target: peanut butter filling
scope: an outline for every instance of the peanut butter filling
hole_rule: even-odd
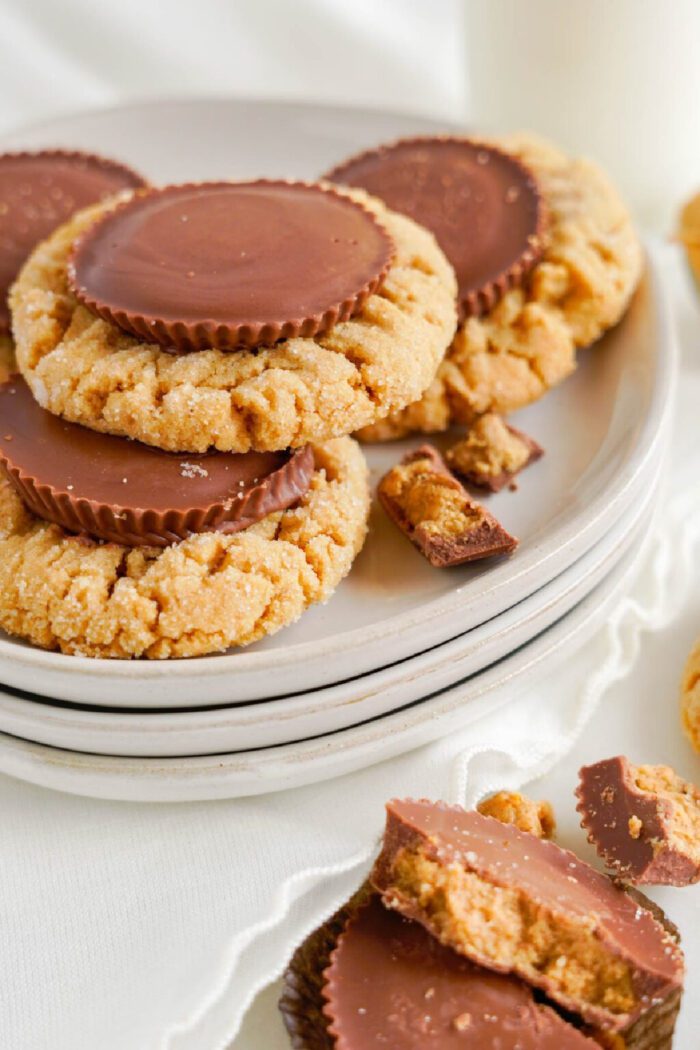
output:
[[[596,936],[593,923],[558,914],[511,887],[497,886],[455,862],[445,865],[431,859],[418,847],[399,851],[393,867],[394,887],[385,897],[389,905],[393,891],[405,898],[429,921],[442,943],[486,966],[515,973],[527,980],[539,983],[543,977],[560,998],[597,1007],[621,1016],[632,1014],[640,1004],[634,989],[631,968],[626,962],[613,954]]]

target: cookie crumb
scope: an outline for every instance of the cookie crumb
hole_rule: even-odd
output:
[[[205,478],[209,476],[209,472],[198,464],[184,461],[180,465],[181,468],[180,473],[182,477],[190,479],[197,478],[195,477]]]
[[[470,1013],[465,1012],[454,1018],[453,1024],[456,1030],[460,1032],[466,1031],[472,1024],[472,1018]]]
[[[483,800],[478,804],[477,809],[482,815],[492,817],[503,823],[511,824],[542,839],[552,839],[556,832],[556,822],[553,808],[548,801],[535,801],[521,794],[514,792],[501,791]]]

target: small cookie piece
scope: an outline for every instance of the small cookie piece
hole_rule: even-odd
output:
[[[521,830],[543,839],[553,839],[556,831],[556,823],[553,808],[548,801],[535,801],[517,792],[502,791],[480,801],[476,809],[481,814],[515,826]]]
[[[73,536],[29,512],[0,469],[0,629],[41,647],[70,654],[106,658],[167,658],[196,656],[250,643],[297,620],[309,605],[327,600],[348,571],[366,536],[369,496],[366,464],[358,445],[347,436],[313,448],[315,466],[309,489],[296,506],[270,515],[234,535],[205,531],[164,549],[97,542],[86,535]]]
[[[633,765],[625,756],[616,756],[582,768],[576,793],[584,830],[608,867],[624,880],[636,884],[685,886],[700,881],[700,790],[682,779],[669,766]]]
[[[346,195],[372,214],[394,244],[396,254],[380,287],[367,297],[358,313],[322,334],[284,339],[271,345],[235,350],[204,349],[177,355],[129,334],[79,303],[68,282],[68,265],[76,240],[118,203],[108,203],[80,212],[36,249],[23,268],[10,296],[18,366],[38,402],[52,413],[95,430],[135,439],[171,452],[274,451],[348,434],[419,398],[431,382],[456,329],[456,277],[432,235],[407,218],[394,213],[358,190]]]
[[[683,728],[685,733],[695,750],[700,753],[700,641],[699,639],[689,656],[684,670],[681,688],[681,715]]]
[[[647,1011],[652,1003],[676,994],[684,981],[683,954],[663,926],[609,879],[565,849],[473,811],[426,801],[396,800],[387,805],[387,823],[382,851],[370,878],[387,906],[424,925],[437,939],[482,966],[518,976],[591,1025],[613,1032],[623,1031]]]
[[[378,488],[379,499],[390,517],[433,566],[442,568],[513,551],[518,543],[482,505],[472,499],[462,485],[451,473],[437,451],[432,446],[424,445],[407,455],[381,479]]]
[[[469,317],[461,326],[431,385],[422,399],[361,432],[361,440],[380,441],[397,438],[416,431],[431,433],[445,430],[452,424],[468,424],[487,411],[506,415],[540,398],[576,370],[576,351],[595,342],[624,315],[643,270],[643,252],[628,211],[606,174],[590,161],[570,157],[534,135],[514,135],[493,141],[498,147],[511,153],[534,173],[550,217],[543,255],[522,285],[508,291],[494,309],[480,317]]]
[[[488,413],[478,419],[470,428],[466,436],[448,449],[445,458],[451,469],[469,484],[497,492],[512,481],[519,472],[543,455],[543,449],[536,442],[521,431],[511,426],[495,413]]]

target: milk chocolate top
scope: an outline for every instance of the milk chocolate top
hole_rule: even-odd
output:
[[[492,973],[475,965],[432,938],[420,925],[384,908],[376,896],[351,919],[337,942],[326,975],[324,1014],[328,1017],[337,1050],[363,1050],[377,1046],[400,1050],[551,1050],[592,1050],[597,1045],[547,1007],[535,1002],[531,990],[516,979]]]
[[[275,511],[294,505],[308,489],[315,464],[310,446],[297,451],[233,453],[175,454],[119,437],[98,433],[55,416],[40,407],[20,376],[0,386],[0,462],[23,501],[35,514],[75,532],[85,532],[102,539],[128,545],[166,546],[199,532],[212,531],[235,533]]]
[[[245,183],[210,183],[169,187],[144,193],[104,216],[77,241],[69,268],[69,279],[78,299],[94,311],[142,339],[183,351],[212,348],[227,350],[273,343],[279,339],[320,334],[356,313],[383,280],[394,256],[394,245],[385,230],[364,207],[333,191],[300,183],[261,181]]]
[[[139,175],[119,163],[93,155],[77,152],[52,150],[33,153],[22,152],[0,154],[0,333],[10,332],[10,321],[7,294],[21,267],[33,248],[76,211],[124,189],[144,186],[145,182]]]
[[[387,805],[387,823],[383,849],[372,875],[372,882],[379,891],[391,890],[393,862],[401,849],[421,847],[432,859],[446,865],[455,862],[493,884],[517,890],[529,900],[555,913],[587,924],[594,923],[597,938],[613,953],[629,961],[636,977],[636,985],[641,995],[664,995],[681,983],[684,969],[682,953],[660,924],[608,878],[565,849],[476,812],[425,801],[395,800]]]
[[[491,309],[506,290],[520,283],[542,254],[546,212],[533,175],[518,159],[499,150],[468,139],[437,137],[406,140],[368,151],[334,168],[326,177],[333,182],[360,187],[383,200],[392,209],[410,216],[433,232],[457,274],[462,316],[478,315]]]

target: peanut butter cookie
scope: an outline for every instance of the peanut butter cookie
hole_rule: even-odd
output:
[[[314,448],[315,469],[309,490],[295,507],[270,515],[234,536],[206,531],[163,549],[102,543],[84,535],[73,535],[35,516],[25,507],[4,473],[0,477],[0,628],[40,646],[70,654],[116,658],[146,657],[153,659],[196,656],[250,643],[296,620],[309,605],[326,600],[348,571],[365,538],[369,500],[366,465],[358,445],[346,436]]]
[[[115,203],[85,209],[58,230],[32,254],[17,280],[10,298],[19,367],[39,403],[53,413],[96,430],[133,438],[166,450],[200,452],[212,447],[222,451],[274,450],[321,441],[362,428],[418,399],[430,384],[456,328],[455,276],[431,234],[410,220],[387,210],[381,203],[358,191],[349,195],[369,209],[392,239],[396,254],[384,280],[352,319],[335,324],[326,334],[285,339],[272,345],[231,351],[208,349],[175,355],[133,336],[78,302],[68,283],[67,264],[76,239]]]
[[[588,346],[622,318],[642,271],[642,251],[628,212],[606,175],[590,161],[570,158],[547,143],[528,134],[500,139],[497,144],[520,159],[535,174],[549,212],[549,226],[544,252],[526,282],[507,292],[493,310],[480,317],[469,317],[460,326],[451,347],[434,380],[421,400],[361,432],[363,440],[388,440],[414,431],[435,432],[444,430],[452,423],[468,423],[485,412],[507,414],[536,400],[575,370],[577,349]]]
[[[694,749],[700,753],[700,639],[688,658],[685,668],[681,688],[681,712],[683,728]]]

